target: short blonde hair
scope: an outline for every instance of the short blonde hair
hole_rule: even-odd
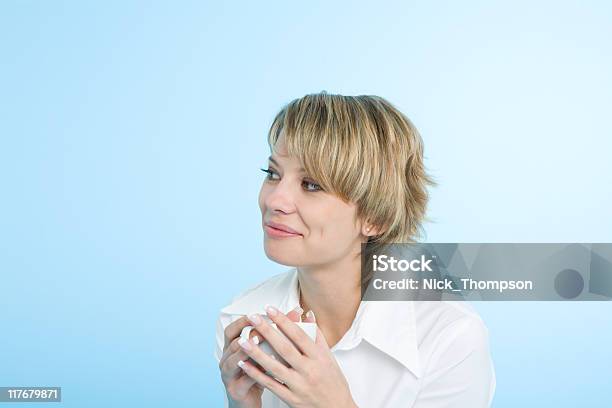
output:
[[[307,174],[311,177],[326,191],[336,195],[346,202],[355,202],[359,219],[377,226],[382,232],[368,242],[381,243],[416,242],[416,238],[420,238],[428,200],[427,185],[437,185],[426,172],[423,161],[423,142],[417,130],[408,118],[390,103],[381,97],[369,95],[349,96],[330,94],[323,92],[296,99],[284,106],[274,119],[268,134],[268,142],[272,151],[282,132],[288,154],[298,158]]]

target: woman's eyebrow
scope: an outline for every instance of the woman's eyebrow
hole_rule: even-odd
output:
[[[276,160],[271,156],[267,159],[271,162],[277,166],[282,168]],[[298,169],[299,172],[305,173],[305,170],[302,168]]]

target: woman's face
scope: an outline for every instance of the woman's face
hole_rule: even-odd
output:
[[[268,174],[262,185],[259,197],[259,204],[262,214],[262,226],[264,230],[264,250],[269,259],[281,264],[291,266],[308,266],[323,265],[335,262],[349,255],[354,256],[360,249],[361,242],[365,242],[365,238],[362,234],[362,223],[356,220],[356,206],[352,203],[346,203],[336,196],[321,190],[321,187],[304,173],[297,158],[287,156],[282,135],[275,144],[277,152],[272,155],[268,163]],[[278,228],[292,231],[295,233],[280,232]]]

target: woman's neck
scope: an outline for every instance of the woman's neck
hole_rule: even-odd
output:
[[[301,305],[305,311],[312,310],[315,315],[318,326],[322,331],[330,347],[337,343],[351,326],[361,301],[361,272],[360,257],[350,253],[347,257],[332,264],[318,266],[298,267],[298,277],[300,293]]]

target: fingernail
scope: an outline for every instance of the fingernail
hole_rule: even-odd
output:
[[[258,337],[259,336],[254,336],[252,339],[253,343],[257,345],[258,345],[260,341]]]
[[[278,310],[274,307],[270,305],[266,305],[265,309],[267,313],[271,316],[276,316],[278,312]]]
[[[311,310],[309,310],[306,315],[307,318],[312,320],[315,321],[316,321],[316,319],[313,311]]]
[[[244,369],[245,368],[245,364],[243,360],[239,360],[237,364],[240,368]]]
[[[296,306],[298,307],[294,308],[294,311],[298,312],[300,315],[300,317],[303,313],[304,311],[300,306]]]
[[[253,314],[248,317],[251,322],[255,325],[257,325],[261,323],[261,317],[257,314]]]
[[[241,338],[238,340],[238,344],[245,350],[251,350],[251,346],[248,340],[249,339]]]

